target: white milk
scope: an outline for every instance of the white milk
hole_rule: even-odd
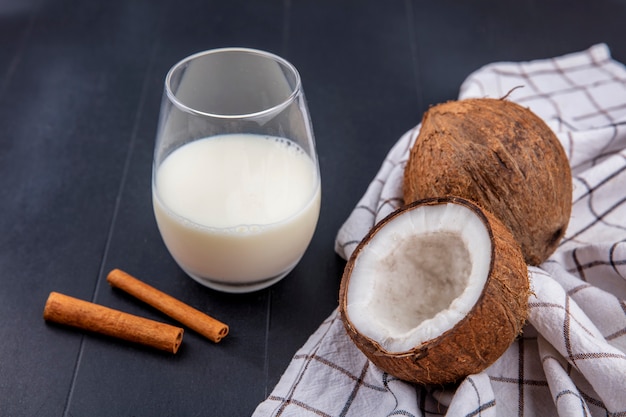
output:
[[[184,145],[167,156],[156,173],[153,197],[155,214],[160,232],[172,256],[191,277],[208,286],[237,292],[236,288],[220,288],[257,282],[260,289],[278,280],[291,270],[300,259],[309,244],[317,223],[320,206],[320,184],[317,168],[310,157],[296,144],[285,139],[245,134],[217,136],[198,140]]]

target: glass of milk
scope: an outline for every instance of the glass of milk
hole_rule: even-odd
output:
[[[158,227],[164,242],[175,261],[191,278],[208,287],[225,292],[250,292],[270,286],[284,277],[295,267],[308,247],[317,224],[320,208],[320,173],[313,132],[300,77],[295,67],[285,60],[268,52],[243,48],[223,48],[199,53],[186,58],[172,67],[166,77],[154,154],[152,181],[153,207]]]

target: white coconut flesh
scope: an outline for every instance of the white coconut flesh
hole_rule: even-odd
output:
[[[444,204],[420,206],[397,216],[378,230],[357,256],[350,278],[346,296],[346,312],[353,326],[362,334],[374,340],[387,352],[396,353],[405,352],[450,330],[469,313],[478,300],[486,283],[490,269],[492,245],[489,233],[485,225],[475,212],[463,205],[448,203]]]

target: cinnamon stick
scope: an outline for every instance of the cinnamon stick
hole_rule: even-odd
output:
[[[173,353],[177,352],[182,342],[184,330],[178,327],[126,313],[86,301],[55,292],[51,292],[45,306],[43,316],[45,320],[78,328],[140,344]]]
[[[208,315],[149,285],[143,282],[123,271],[118,269],[113,269],[108,275],[107,280],[111,286],[118,288],[148,304],[212,341],[216,343],[222,340],[229,333],[229,326]]]

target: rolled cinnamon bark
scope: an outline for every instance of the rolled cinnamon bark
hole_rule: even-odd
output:
[[[118,269],[113,269],[108,275],[107,280],[111,286],[118,288],[155,308],[186,326],[216,343],[222,340],[229,333],[229,326],[208,315],[149,285],[143,282],[123,271]]]
[[[86,301],[55,292],[51,292],[45,306],[43,316],[46,321],[58,323],[148,346],[173,353],[177,352],[182,342],[184,330],[178,327],[126,313]]]

